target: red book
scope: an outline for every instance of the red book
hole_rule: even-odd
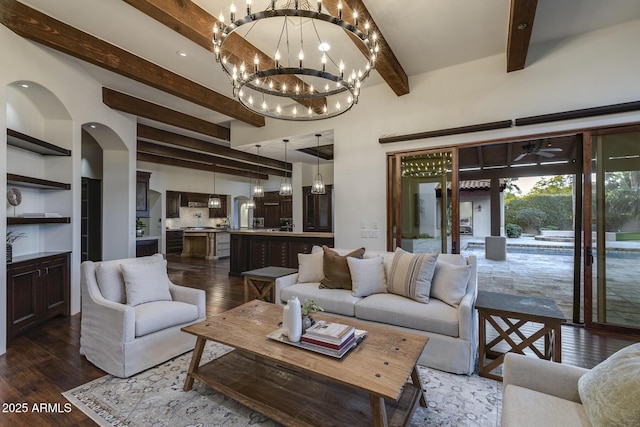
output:
[[[304,335],[301,337],[301,341],[319,346],[336,350],[340,350],[346,345],[351,343],[355,335],[353,331],[341,344],[336,344],[328,342],[323,341],[319,339],[309,337]]]

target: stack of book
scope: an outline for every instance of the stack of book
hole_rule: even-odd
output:
[[[343,324],[324,321],[318,321],[312,326],[306,329],[305,333],[301,336],[301,341],[320,350],[324,353],[329,353],[334,355],[340,357],[350,349],[356,341],[355,332],[355,327]]]

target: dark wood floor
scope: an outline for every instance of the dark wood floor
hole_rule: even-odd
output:
[[[0,357],[0,402],[3,406],[0,410],[0,426],[69,426],[96,425],[75,407],[64,407],[67,402],[61,393],[106,374],[88,362],[79,354],[80,314],[67,318],[57,318],[17,339],[10,343],[6,354]],[[170,255],[168,259],[169,276],[174,283],[207,290],[207,315],[225,311],[242,303],[244,295],[241,278],[228,277],[229,263],[225,260],[210,262]],[[579,327],[563,327],[563,363],[590,368],[614,352],[633,342],[624,338],[590,333]],[[34,411],[34,405],[59,403],[53,412],[40,413]],[[27,412],[16,413],[15,409],[26,403]]]

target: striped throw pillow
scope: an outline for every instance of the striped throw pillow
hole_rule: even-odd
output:
[[[429,254],[413,254],[403,250],[401,248],[397,248],[394,255],[388,280],[388,292],[407,297],[422,303],[428,303],[431,287],[431,283],[434,273],[438,255],[437,253]]]

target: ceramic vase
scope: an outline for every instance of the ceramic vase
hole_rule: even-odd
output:
[[[302,334],[302,322],[301,307],[299,299],[296,296],[288,300],[287,304],[283,309],[283,325],[285,333],[291,342],[299,342]]]

